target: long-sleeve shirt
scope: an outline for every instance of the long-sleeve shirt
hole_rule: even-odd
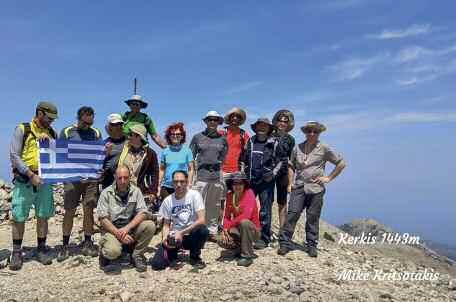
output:
[[[260,229],[259,214],[257,204],[254,193],[251,189],[246,189],[243,194],[239,201],[239,204],[236,208],[233,202],[233,194],[231,191],[227,194],[225,211],[223,225],[223,230],[228,230],[233,227],[237,227],[241,221],[246,219],[251,221],[255,225],[258,230]]]
[[[25,164],[21,158],[23,136],[24,136],[24,129],[18,126],[15,129],[12,140],[10,146],[10,158],[13,168],[15,168],[22,174],[26,174],[29,169]]]

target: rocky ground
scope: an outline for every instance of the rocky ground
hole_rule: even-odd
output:
[[[418,249],[411,247],[365,247],[337,244],[341,230],[324,222],[321,223],[321,243],[319,247],[319,257],[315,259],[309,257],[301,250],[292,251],[284,257],[276,255],[276,246],[257,252],[258,256],[253,265],[247,268],[237,266],[235,262],[222,262],[218,260],[222,249],[213,243],[208,243],[202,255],[207,264],[205,269],[197,271],[183,261],[183,266],[159,272],[149,270],[145,273],[138,273],[131,267],[124,265],[121,275],[108,275],[99,270],[97,258],[79,256],[77,246],[72,247],[76,254],[62,264],[55,261],[51,266],[43,266],[34,260],[33,256],[35,243],[34,218],[27,222],[25,243],[27,259],[22,271],[14,272],[5,267],[10,245],[10,230],[9,221],[5,218],[7,206],[2,206],[0,226],[0,301],[233,301],[440,301],[456,301],[456,270],[454,265],[428,256]],[[359,270],[373,274],[377,270],[384,272],[417,272],[426,270],[440,274],[436,281],[392,281],[382,280],[351,281],[337,280],[342,271]],[[61,188],[56,188],[57,214],[50,222],[50,231],[48,243],[52,248],[60,244],[62,214],[61,203]],[[72,241],[76,243],[81,240],[81,215],[76,218]],[[298,243],[302,242],[303,221],[300,221],[295,239]],[[153,253],[161,237],[157,235],[150,246],[149,258]],[[2,183],[0,195],[5,197],[7,191]],[[99,239],[99,234],[95,234],[95,239]],[[273,229],[277,233],[277,224]]]

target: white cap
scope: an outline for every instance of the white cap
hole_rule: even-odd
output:
[[[123,123],[123,121],[121,115],[117,113],[113,113],[109,115],[107,119],[107,124],[110,124]]]

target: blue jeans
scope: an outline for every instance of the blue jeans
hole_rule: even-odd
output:
[[[272,205],[274,197],[274,189],[275,181],[263,182],[257,183],[252,185],[252,188],[256,196],[258,196],[260,201],[260,207],[259,216],[261,227],[261,240],[268,244],[271,240],[271,231],[272,209]]]

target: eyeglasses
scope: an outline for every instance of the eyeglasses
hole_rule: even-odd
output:
[[[181,137],[184,135],[181,133],[171,133],[170,136],[173,137]]]

